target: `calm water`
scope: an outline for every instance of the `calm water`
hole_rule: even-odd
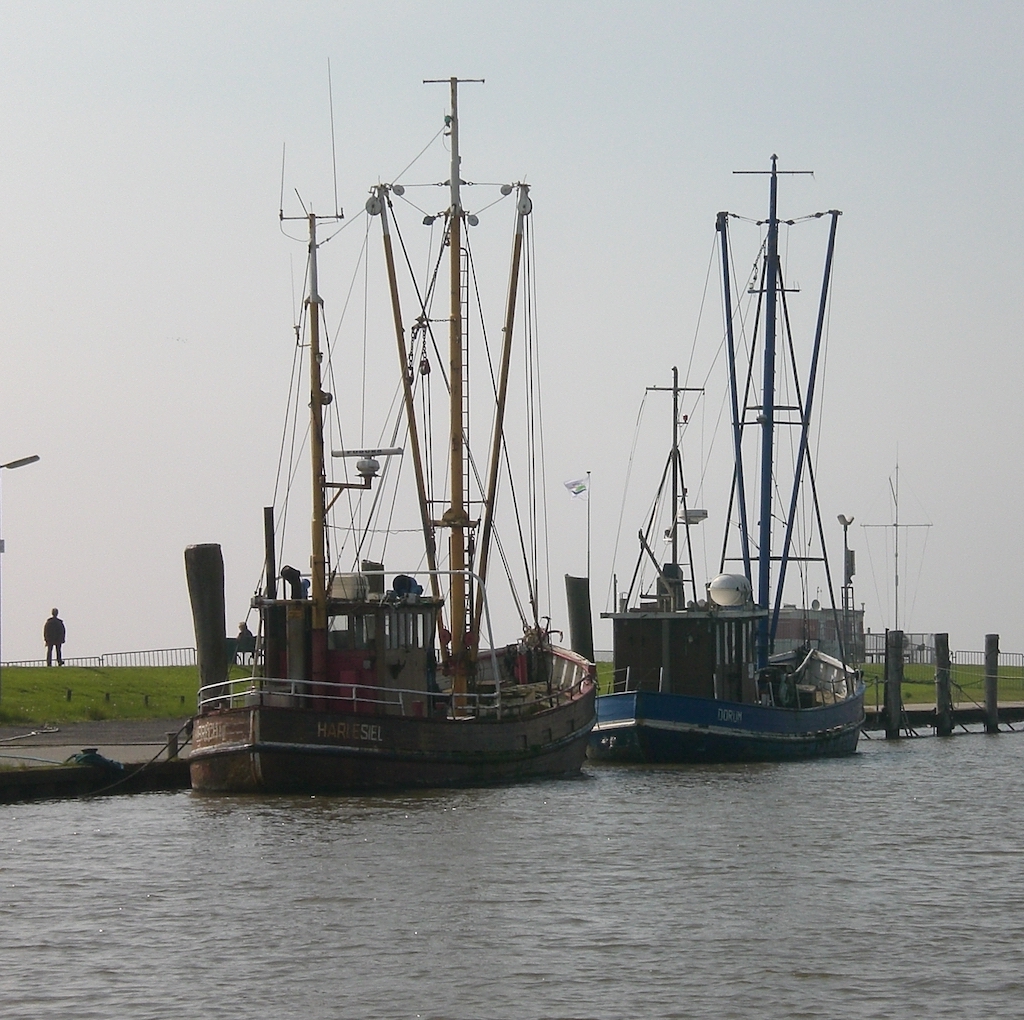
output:
[[[586,767],[582,778],[515,788],[363,798],[217,799],[188,793],[0,807],[0,1011],[5,1018],[319,1018],[803,1017],[1020,1016],[1024,1007],[1022,888],[1024,880],[1024,733],[902,742],[865,741],[854,759],[803,764],[696,768]]]

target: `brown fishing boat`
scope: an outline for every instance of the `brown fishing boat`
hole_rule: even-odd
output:
[[[423,344],[420,355],[407,342],[392,241],[394,199],[405,192],[400,181],[373,187],[365,211],[381,223],[388,289],[401,369],[400,406],[406,446],[333,451],[343,465],[355,460],[357,478],[327,476],[324,439],[326,408],[346,410],[321,388],[331,349],[321,341],[322,312],[317,270],[318,224],[341,219],[304,212],[309,250],[305,332],[309,371],[309,443],[312,465],[311,567],[308,576],[279,562],[274,508],[265,508],[265,578],[252,604],[260,620],[251,676],[229,680],[224,635],[223,564],[218,545],[190,546],[185,557],[199,650],[201,683],[189,762],[193,788],[206,791],[339,792],[388,787],[488,784],[575,773],[582,764],[595,715],[594,667],[580,655],[554,646],[549,621],[541,615],[536,578],[527,578],[528,597],[513,599],[522,627],[507,645],[493,642],[488,597],[492,547],[497,541],[496,511],[501,479],[509,474],[505,420],[519,285],[532,202],[526,184],[501,185],[498,199],[513,198],[516,216],[500,351],[487,388],[492,397],[485,470],[478,471],[469,442],[469,349],[467,264],[471,262],[466,226],[480,222],[463,207],[459,148],[458,79],[450,79],[451,109],[443,130],[451,149],[447,209],[423,222],[441,224],[438,264],[449,264],[448,351],[439,366],[448,401],[447,434],[436,446],[447,451],[447,465],[435,472],[430,462],[428,399],[417,401],[430,378],[427,339],[433,340],[429,303],[434,287],[417,288],[412,342]],[[351,568],[344,572],[331,546],[340,530],[329,517],[340,495],[376,499],[392,465],[412,461],[423,550],[415,564],[393,572],[368,557],[368,542],[378,530],[364,522]],[[528,568],[531,545],[520,541]],[[434,476],[446,479],[443,490],[433,488]],[[512,580],[505,549],[499,559]],[[349,533],[356,531],[357,515],[350,515]]]

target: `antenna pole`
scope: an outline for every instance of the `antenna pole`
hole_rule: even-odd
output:
[[[689,518],[679,445],[679,394],[683,392],[694,392],[703,393],[703,387],[680,387],[678,381],[678,368],[673,366],[673,382],[671,387],[650,386],[647,391],[667,391],[673,394],[673,433],[668,462],[665,467],[658,490],[658,503],[670,468],[672,487],[669,528],[666,534],[671,544],[671,561],[673,569],[670,577],[658,567],[658,573],[670,594],[673,607],[677,608],[681,600],[685,602],[685,581],[678,568],[678,538],[679,510],[681,502],[683,523],[686,530],[688,556],[695,601],[696,589]],[[642,538],[642,543],[653,558],[653,553]],[[651,524],[654,518],[657,507],[652,513]]]
[[[672,387],[673,399],[672,436],[672,465],[671,536],[671,550],[673,569],[678,573],[678,541],[677,534],[678,530],[679,474],[679,442],[678,438],[679,418],[679,401],[678,368],[674,365],[672,371],[673,383]]]
[[[284,190],[285,168],[286,143],[282,143],[282,158],[281,181],[279,207],[279,219],[284,220],[283,209],[283,196]],[[294,294],[293,296],[293,303],[294,301]]]
[[[327,66],[328,72],[329,100],[331,127],[332,160],[335,206],[335,216],[341,219],[341,214],[338,201],[337,168],[335,140],[335,127],[333,103],[333,91],[330,58],[328,58]]]
[[[931,523],[923,523],[907,525],[899,523],[899,473],[898,450],[897,459],[893,478],[889,480],[890,489],[894,503],[894,523],[886,525],[863,524],[863,528],[873,528],[877,527],[894,529],[894,625],[893,630],[899,630],[899,606],[898,602],[899,584],[899,537],[901,528],[931,527]]]
[[[899,579],[899,466],[898,459],[895,468],[895,478],[894,499],[895,513],[894,560],[894,630],[899,630],[899,605],[898,601]]]

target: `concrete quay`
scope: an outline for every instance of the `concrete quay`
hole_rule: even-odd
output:
[[[181,731],[187,718],[149,720],[112,720],[66,723],[56,727],[25,725],[0,725],[0,802],[93,795],[103,793],[131,793],[189,788],[188,758],[168,758],[168,734],[176,733],[179,748],[185,743],[185,733]],[[85,749],[95,749],[101,757],[123,764],[123,771],[94,765],[68,764],[68,760]]]

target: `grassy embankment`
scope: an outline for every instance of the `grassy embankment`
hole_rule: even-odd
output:
[[[907,664],[904,668],[903,704],[935,704],[934,665]],[[984,703],[983,666],[954,666],[952,675],[954,703]],[[1000,667],[999,698],[1004,701],[1024,701],[1024,669],[1010,667]],[[872,705],[883,702],[882,683],[884,676],[884,665],[871,663],[862,667],[866,686],[865,703]],[[612,664],[607,662],[597,663],[599,693],[610,693],[612,680]]]
[[[198,682],[197,667],[78,667],[66,666],[61,668],[5,667],[2,672],[2,691],[0,695],[0,723],[55,723],[88,720],[184,717],[195,713]],[[249,669],[233,667],[231,677],[248,675]]]
[[[906,664],[904,668],[904,682],[902,686],[903,704],[935,704],[935,666],[923,664]],[[984,667],[980,665],[954,665],[951,671],[953,704],[984,704]],[[1024,701],[1024,669],[1017,667],[999,666],[998,697],[1000,701]],[[867,686],[866,702],[875,704],[877,691],[877,701],[880,705],[884,699],[883,688],[884,664],[874,663],[862,666]]]
[[[198,679],[196,667],[116,667],[90,668],[66,666],[62,668],[4,667],[0,700],[0,723],[56,723],[87,720],[185,717],[195,712]],[[903,699],[905,704],[934,704],[934,667],[927,665],[906,665],[904,672]],[[954,702],[984,703],[983,667],[979,666],[956,666],[953,673]],[[1024,700],[1024,670],[1004,667],[1000,671],[999,699],[1006,701]],[[864,665],[867,704],[883,702],[881,682],[884,668],[880,663]],[[612,663],[597,663],[599,692],[611,693]],[[248,668],[233,667],[232,678],[248,675]]]

